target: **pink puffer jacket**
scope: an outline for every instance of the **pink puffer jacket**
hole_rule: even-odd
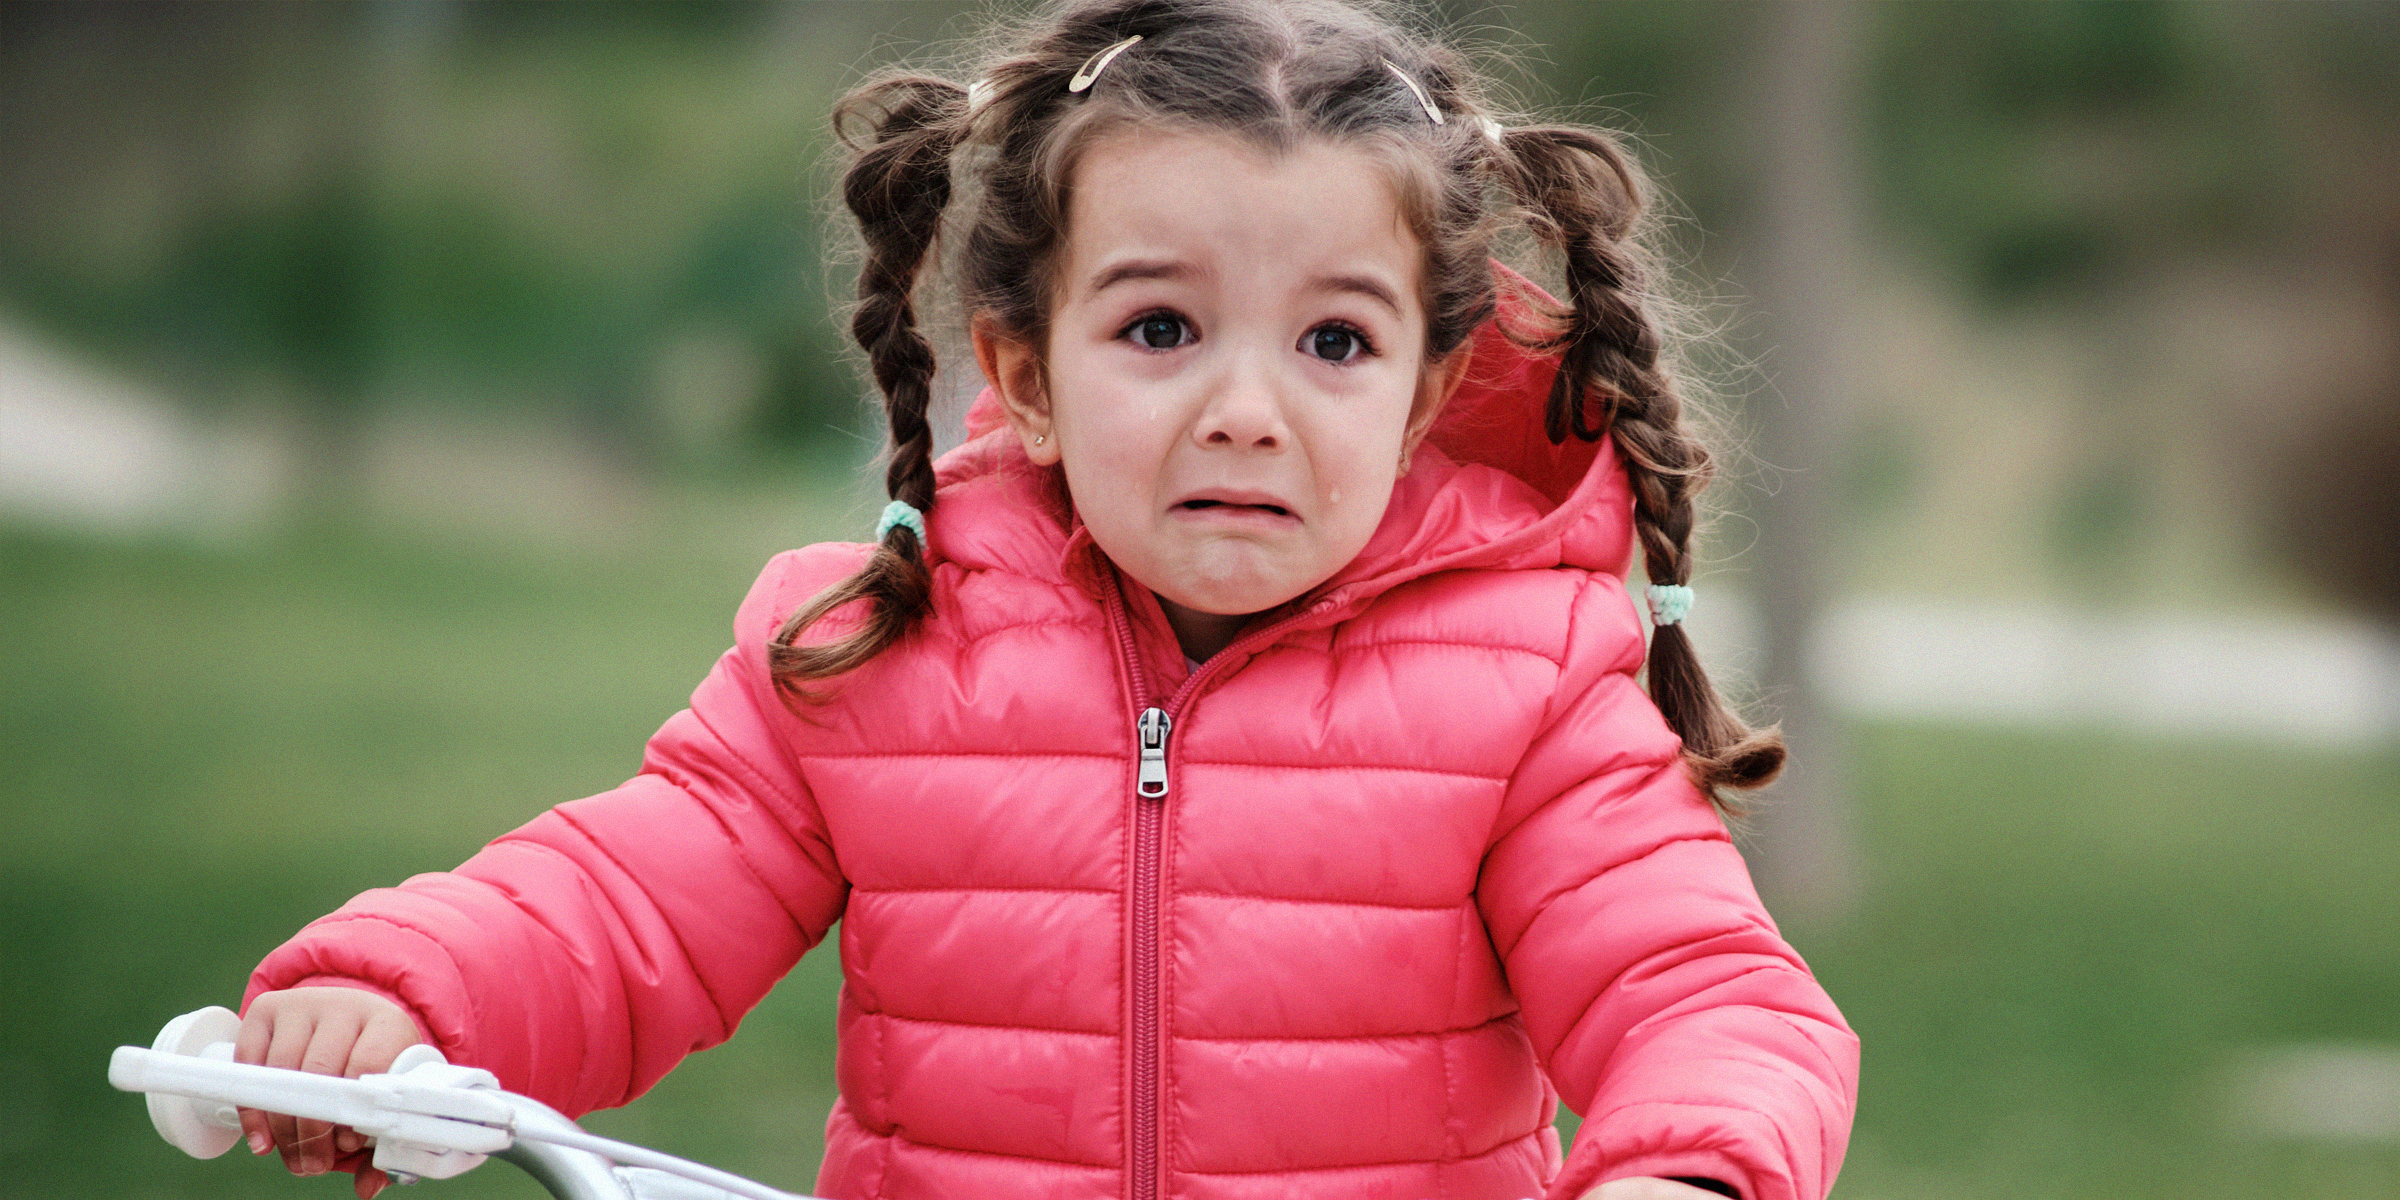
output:
[[[1551,370],[1485,330],[1476,366],[1358,561],[1189,672],[1153,597],[1127,585],[1081,533],[1055,475],[1033,469],[980,405],[966,446],[946,458],[931,533],[937,601],[922,631],[839,682],[833,702],[795,719],[772,692],[762,649],[783,616],[862,561],[862,546],[820,545],[776,558],[738,612],[735,646],[649,745],[642,774],[615,791],[558,807],[449,872],[368,893],[307,928],[260,965],[250,993],[317,981],[369,986],[406,1004],[445,1051],[571,1113],[627,1102],[692,1051],[714,1044],[838,920],[844,975],[836,1105],[818,1191],[838,1198],[1223,1200],[1568,1198],[1609,1177],[1707,1176],[1754,1200],[1816,1200],[1830,1188],[1847,1136],[1857,1067],[1854,1037],[1758,904],[1738,854],[1678,763],[1678,742],[1636,684],[1643,630],[1623,584],[1631,539],[1626,484],[1602,445],[1550,446],[1537,421]],[[1558,1097],[1588,1117],[1566,1163],[1550,1124]]]

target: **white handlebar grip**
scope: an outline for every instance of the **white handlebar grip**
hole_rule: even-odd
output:
[[[168,1143],[194,1157],[205,1159],[220,1156],[241,1139],[238,1113],[232,1105],[206,1099],[148,1091],[145,1102],[155,1129]],[[174,1018],[163,1028],[151,1047],[156,1052],[229,1061],[241,1018],[223,1006],[211,1006]],[[117,1083],[118,1063],[112,1058],[111,1081]]]

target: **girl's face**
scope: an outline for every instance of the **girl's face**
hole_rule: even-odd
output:
[[[1034,463],[1062,463],[1080,515],[1095,541],[1124,572],[1157,594],[1187,653],[1202,658],[1227,644],[1246,617],[1297,597],[1333,575],[1361,551],[1384,515],[1405,449],[1411,449],[1461,373],[1463,349],[1430,368],[1424,362],[1426,319],[1419,296],[1421,251],[1379,166],[1362,152],[1313,141],[1276,158],[1223,135],[1131,130],[1092,145],[1077,169],[1048,342],[1038,355],[977,325],[977,354]]]

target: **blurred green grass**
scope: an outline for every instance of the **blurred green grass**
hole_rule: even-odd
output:
[[[543,805],[609,787],[637,767],[639,746],[721,651],[733,605],[773,545],[840,532],[847,498],[818,496],[785,528],[734,538],[693,535],[723,513],[703,508],[597,551],[440,542],[367,528],[329,528],[239,545],[94,543],[0,531],[0,1099],[0,1194],[30,1196],[347,1195],[337,1181],[289,1181],[267,1163],[190,1162],[155,1140],[136,1100],[104,1087],[108,1048],[147,1040],[171,1014],[236,997],[248,966],[292,929],[360,889],[451,864]],[[1840,929],[1789,929],[1864,1036],[1864,1098],[1843,1197],[2355,1197],[2400,1195],[2400,1147],[2266,1142],[2228,1127],[2228,1070],[2246,1049],[2295,1042],[2400,1042],[2400,910],[2392,883],[2400,831],[2400,756],[2082,735],[1891,726],[1860,730],[1857,757],[1870,898]],[[831,1083],[832,956],[820,953],[748,1021],[733,1048],[702,1055],[630,1110],[594,1116],[593,1127],[797,1189],[811,1182]],[[427,1188],[443,1197],[537,1196],[532,1183],[501,1167]]]

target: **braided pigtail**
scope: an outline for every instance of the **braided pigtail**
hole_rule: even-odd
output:
[[[1545,410],[1547,431],[1554,444],[1572,436],[1591,442],[1611,434],[1631,487],[1646,574],[1653,585],[1687,585],[1693,571],[1691,541],[1697,518],[1697,496],[1712,474],[1712,455],[1689,427],[1673,372],[1661,356],[1662,340],[1645,300],[1648,260],[1632,235],[1645,201],[1645,183],[1637,167],[1611,137],[1598,131],[1570,126],[1533,126],[1505,131],[1494,154],[1500,175],[1524,210],[1528,227],[1562,256],[1567,306],[1547,313],[1550,328],[1529,340],[1535,348],[1558,353],[1562,363]],[[1684,743],[1685,760],[1696,783],[1727,812],[1739,811],[1721,789],[1754,789],[1771,781],[1784,763],[1785,746],[1777,728],[1753,729],[1715,692],[1680,622],[1656,624],[1648,658],[1648,687],[1653,700]]]
[[[951,195],[950,157],[967,127],[967,91],[958,85],[925,76],[900,76],[872,82],[851,93],[834,112],[835,130],[858,156],[843,178],[844,201],[859,223],[865,248],[851,333],[866,354],[886,410],[892,443],[885,481],[890,497],[925,515],[934,505],[933,435],[928,416],[935,365],[934,349],[918,328],[914,298],[916,283],[938,233]],[[769,645],[769,665],[777,687],[790,698],[815,699],[803,684],[849,672],[907,634],[930,608],[931,580],[919,531],[906,522],[892,522],[862,570],[823,592],[789,618]],[[801,645],[799,637],[825,616],[863,600],[867,609],[855,629],[833,641]],[[861,121],[870,127],[865,138],[853,139],[850,126]]]

